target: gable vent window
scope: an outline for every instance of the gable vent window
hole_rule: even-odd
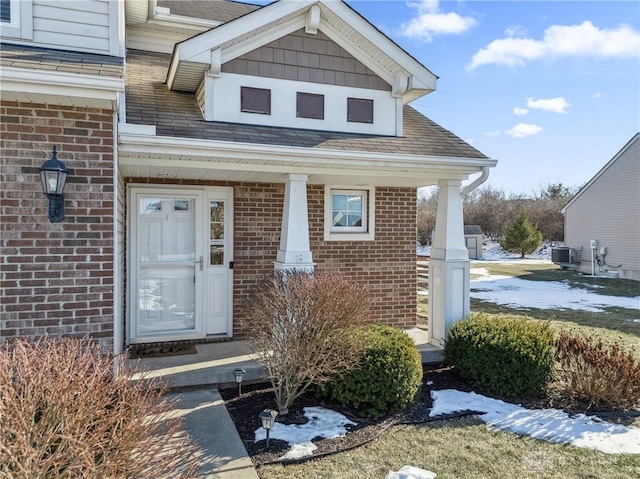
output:
[[[300,118],[319,119],[324,119],[324,95],[298,92],[297,95],[297,103],[296,116]]]
[[[11,0],[0,0],[0,21],[4,23],[10,23],[11,21]]]
[[[250,87],[241,87],[241,112],[271,115],[271,90],[267,89],[254,88]]]
[[[373,123],[373,100],[368,99],[348,98],[347,113],[347,122],[369,123]]]

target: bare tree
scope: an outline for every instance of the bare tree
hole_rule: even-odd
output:
[[[248,329],[253,351],[258,355],[260,363],[266,368],[273,387],[280,415],[286,415],[291,404],[313,384],[321,384],[353,368],[359,361],[363,348],[362,340],[353,332],[369,322],[369,300],[364,288],[335,273],[320,272],[313,274],[295,270],[287,273],[277,273],[264,285],[250,302],[248,310]]]
[[[427,245],[431,244],[431,239],[432,233],[435,227],[437,208],[438,189],[434,188],[431,192],[421,195],[418,200],[417,217],[417,226],[418,242],[422,245]]]

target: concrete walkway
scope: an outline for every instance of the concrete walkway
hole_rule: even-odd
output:
[[[177,397],[178,402],[174,412],[183,418],[183,426],[201,450],[199,478],[205,479],[258,479],[258,476],[249,457],[242,441],[234,425],[217,388],[213,387],[205,389],[171,394],[171,398]]]
[[[197,345],[198,354],[128,360],[130,364],[136,364],[139,371],[149,378],[154,378],[172,388],[199,387],[195,390],[172,393],[169,397],[177,397],[178,403],[175,412],[183,418],[183,426],[201,449],[201,466],[199,479],[258,479],[257,474],[216,386],[223,385],[235,385],[233,371],[236,367],[245,369],[244,383],[264,380],[265,374],[252,355],[247,341],[228,342]],[[427,332],[421,329],[415,328],[406,331],[414,341],[424,363],[437,363],[443,360],[442,350],[427,343]]]

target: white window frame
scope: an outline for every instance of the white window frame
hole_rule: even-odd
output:
[[[10,0],[10,23],[0,22],[0,36],[14,38],[29,40],[33,40],[33,0]]]
[[[371,241],[375,240],[375,187],[349,186],[331,186],[325,185],[324,194],[324,241]],[[333,194],[359,194],[363,195],[363,210],[362,225],[359,227],[332,227],[332,204]]]

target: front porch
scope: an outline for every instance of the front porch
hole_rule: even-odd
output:
[[[233,371],[237,368],[241,368],[245,370],[244,382],[257,382],[265,379],[265,372],[256,362],[250,350],[249,342],[245,340],[206,344],[200,344],[196,346],[197,354],[188,354],[184,355],[127,360],[127,364],[131,366],[137,364],[139,372],[138,378],[143,372],[147,378],[156,379],[171,388],[181,388],[214,385],[228,385],[235,383]],[[405,330],[414,341],[424,364],[441,362],[443,358],[443,350],[429,343],[427,331],[419,328]]]

